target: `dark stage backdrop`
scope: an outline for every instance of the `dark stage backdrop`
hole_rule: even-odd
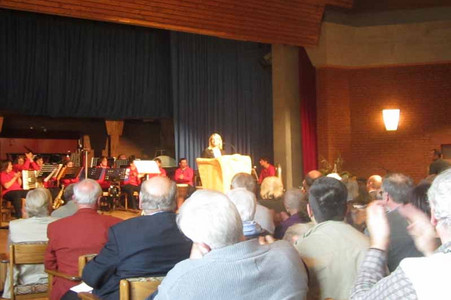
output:
[[[270,45],[220,39],[216,38],[130,26],[0,9],[0,110],[13,111],[28,115],[60,117],[90,117],[112,119],[173,117],[175,129],[176,158],[187,157],[192,165],[207,143],[210,133],[217,132],[223,136],[227,152],[251,155],[256,160],[263,155],[273,157],[272,95],[271,68],[261,65],[262,57],[271,51]]]
[[[169,32],[160,30],[83,20],[0,9],[0,109],[12,110],[26,114],[59,117],[96,117],[112,119],[158,117],[172,117],[172,104],[170,100],[170,67]]]
[[[271,74],[271,68],[262,66],[261,61],[264,55],[271,51],[270,46],[255,43],[227,40],[211,37],[172,32],[171,39],[172,91],[173,95],[176,155],[180,157],[187,157],[193,166],[195,160],[208,145],[208,138],[212,133],[217,132],[223,137],[224,147],[228,154],[236,153],[251,155],[254,164],[258,163],[259,156],[266,156],[273,157],[272,87]]]

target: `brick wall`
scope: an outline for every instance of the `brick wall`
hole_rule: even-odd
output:
[[[334,160],[340,152],[345,161],[344,168],[359,176],[367,177],[372,174],[384,174],[388,171],[402,172],[411,176],[417,181],[424,177],[430,161],[430,149],[439,148],[441,144],[451,144],[451,64],[428,65],[370,68],[351,69],[329,68],[320,68],[317,73],[318,133],[318,153],[330,161]],[[392,132],[385,131],[381,111],[385,108],[401,108],[401,118],[398,131]]]

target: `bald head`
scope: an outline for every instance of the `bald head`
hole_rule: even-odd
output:
[[[315,180],[323,176],[323,175],[320,171],[316,170],[313,170],[307,173],[303,182],[303,187],[306,193],[307,191],[307,194],[309,190]]]
[[[367,181],[367,189],[369,192],[381,189],[382,183],[382,177],[378,175],[371,175]]]
[[[140,195],[140,208],[146,211],[172,211],[175,207],[176,184],[172,181],[166,177],[157,176],[143,182],[141,186]]]
[[[84,179],[75,185],[73,189],[74,195],[75,200],[78,205],[81,205],[95,207],[98,200],[102,193],[102,190],[99,184],[95,180],[89,179]]]

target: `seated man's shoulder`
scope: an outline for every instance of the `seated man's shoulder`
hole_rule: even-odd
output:
[[[363,234],[350,225],[343,222],[335,221],[328,221],[322,223],[316,224],[301,237],[297,241],[295,244],[296,249],[300,252],[301,256],[308,255],[315,255],[321,253],[334,252],[336,248],[359,247],[366,250],[369,246],[369,239]]]

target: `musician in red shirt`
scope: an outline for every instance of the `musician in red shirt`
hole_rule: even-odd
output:
[[[159,176],[163,177],[167,177],[167,175],[166,170],[161,167],[161,160],[159,158],[155,158],[154,161],[156,161],[158,165],[160,172]]]
[[[269,163],[269,159],[265,157],[261,157],[263,158],[260,158],[259,162],[262,167],[262,169],[259,178],[258,183],[261,184],[263,180],[267,177],[272,176],[276,176],[276,174],[275,167]]]
[[[129,160],[130,165],[127,171],[128,175],[124,181],[122,188],[121,186],[122,191],[126,193],[127,195],[128,206],[132,209],[137,209],[137,204],[133,195],[134,192],[140,192],[141,177],[144,176],[139,174],[137,169],[134,163],[135,158],[134,156],[130,156],[128,160]]]
[[[28,191],[23,190],[21,186],[22,185],[21,172],[14,172],[13,169],[12,162],[9,160],[5,160],[1,162],[0,169],[0,180],[2,187],[2,197],[9,201],[13,204],[15,210],[15,214],[16,218],[22,218],[22,198],[25,198]]]
[[[98,161],[100,162],[96,168],[103,168],[102,173],[100,177],[97,181],[100,185],[102,188],[102,190],[108,190],[110,186],[110,182],[109,181],[105,181],[106,169],[109,168],[108,164],[108,160],[106,156],[101,156]]]
[[[82,172],[83,168],[82,168],[79,173],[80,175],[74,178],[66,179],[61,179],[60,183],[66,187],[70,185],[71,184],[76,183],[80,181],[80,176]],[[70,160],[69,160],[65,162],[65,167],[69,168],[73,168],[74,166],[74,162]]]
[[[16,172],[21,172],[23,170],[25,161],[25,157],[24,155],[20,155],[16,158],[15,163],[13,166],[13,171]]]
[[[188,184],[192,186],[193,186],[193,178],[194,174],[193,169],[190,168],[187,162],[187,158],[181,158],[179,161],[179,168],[175,171],[174,180],[176,183],[183,184]]]

